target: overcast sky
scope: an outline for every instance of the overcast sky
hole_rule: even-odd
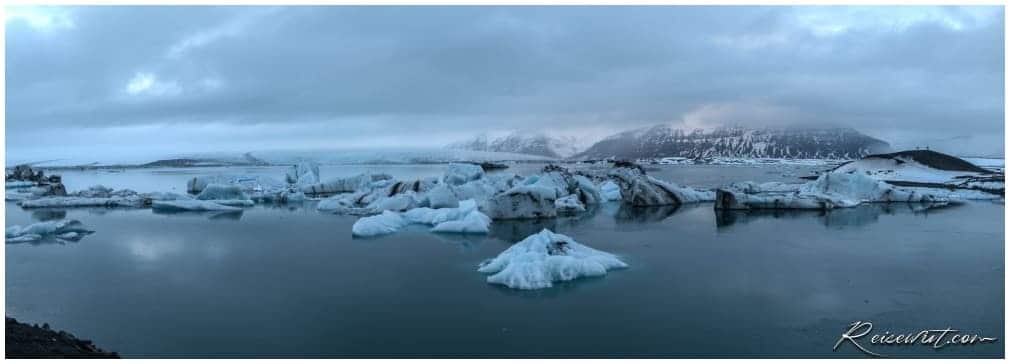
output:
[[[21,7],[6,9],[6,136],[8,160],[38,160],[79,156],[153,155],[183,151],[234,151],[285,148],[347,148],[377,146],[438,146],[479,133],[524,129],[578,135],[587,140],[632,128],[668,122],[690,126],[800,122],[850,126],[901,147],[924,143],[960,145],[959,154],[1003,154],[1003,10],[999,7],[797,7],[288,7]]]

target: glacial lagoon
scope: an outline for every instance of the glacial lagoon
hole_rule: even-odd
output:
[[[6,244],[6,307],[8,315],[27,322],[45,322],[128,357],[702,357],[865,356],[849,344],[831,351],[842,332],[854,321],[872,321],[877,331],[906,332],[947,328],[999,337],[1004,331],[1004,205],[981,201],[937,208],[905,204],[873,204],[827,212],[714,212],[710,203],[668,208],[631,208],[608,202],[580,215],[540,221],[494,221],[489,235],[432,234],[423,226],[411,226],[396,234],[366,239],[351,238],[351,226],[358,217],[318,212],[311,203],[283,206],[260,205],[229,214],[157,214],[148,209],[57,209],[25,210],[7,201],[7,226],[62,218],[77,219],[96,232],[75,243]],[[518,291],[486,283],[476,265],[544,227],[587,245],[617,255],[631,266],[599,278],[577,280],[539,291]],[[185,191],[185,181],[193,176],[220,173],[259,173],[282,178],[285,167],[214,168],[60,171],[70,191],[97,184],[140,191]],[[660,166],[649,175],[686,185],[709,188],[733,181],[796,181],[816,166]],[[1003,356],[1003,344],[999,343],[937,349],[922,346],[884,347],[877,351],[892,356]],[[323,178],[383,171],[399,178],[442,175],[445,165],[396,165],[388,166],[322,166]],[[518,165],[504,172],[529,174],[542,165]]]

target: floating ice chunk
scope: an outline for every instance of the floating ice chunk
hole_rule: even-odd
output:
[[[254,205],[254,202],[241,190],[240,186],[234,185],[211,184],[205,187],[203,191],[196,196],[196,200],[211,202],[222,205],[245,207]]]
[[[672,183],[660,180],[649,176],[648,178],[650,182],[661,187],[670,193],[676,196],[677,200],[681,203],[693,203],[711,201],[715,201],[715,191],[711,190],[701,190],[690,187],[682,186]]]
[[[465,200],[459,202],[459,207],[434,209],[425,207],[411,209],[403,213],[398,213],[386,210],[381,214],[362,218],[357,221],[352,228],[353,236],[373,236],[394,233],[409,224],[418,224],[433,225],[432,232],[475,233],[488,233],[491,221],[489,217],[478,211],[476,202],[472,200]]]
[[[382,214],[360,218],[352,225],[352,232],[353,236],[364,237],[368,237],[394,233],[410,223],[398,213],[384,210]]]
[[[475,233],[484,234],[488,233],[491,222],[490,217],[474,209],[467,213],[463,214],[462,218],[454,220],[444,221],[434,226],[431,230],[432,232],[453,233]]]
[[[311,195],[325,195],[354,192],[371,187],[376,182],[391,180],[393,178],[386,174],[360,174],[350,177],[335,178],[319,183],[300,187],[304,193]]]
[[[479,165],[463,163],[450,163],[446,172],[443,178],[444,183],[452,185],[459,185],[482,178],[484,175],[484,170]]]
[[[620,188],[617,184],[612,181],[608,180],[600,186],[600,193],[602,201],[617,201],[621,200],[621,195]]]
[[[419,202],[415,193],[411,192],[398,194],[388,197],[381,197],[368,204],[366,208],[375,211],[384,211],[388,210],[395,211],[405,211],[419,206]]]
[[[545,229],[539,233],[532,235],[513,245],[494,258],[480,264],[478,271],[482,273],[491,274],[487,279],[488,283],[505,285],[511,288],[528,290],[552,287],[553,282],[574,280],[581,277],[604,276],[608,270],[628,267],[627,265],[612,254],[596,250],[581,244],[567,236]]]
[[[167,212],[178,211],[241,211],[242,208],[230,206],[220,203],[220,201],[230,202],[235,201],[242,201],[240,200],[215,200],[217,201],[190,199],[192,200],[165,200],[152,202],[152,208],[157,211],[163,211]]]
[[[17,225],[6,228],[5,235],[6,242],[13,243],[27,242],[40,240],[47,236],[53,236],[65,240],[72,240],[77,239],[83,235],[92,233],[94,232],[88,229],[78,220],[72,220],[65,219],[61,220],[48,221],[31,224],[24,227]]]
[[[555,201],[555,207],[558,213],[569,213],[584,212],[586,209],[584,205],[580,202],[577,195],[574,194],[560,198]]]
[[[486,204],[486,213],[494,219],[515,219],[538,218],[547,218],[557,216],[555,201],[558,197],[555,189],[536,184],[516,186],[509,190],[498,194],[489,199]]]
[[[274,178],[267,176],[229,175],[215,175],[211,176],[200,176],[190,179],[187,183],[187,192],[197,194],[203,191],[203,189],[212,184],[231,185],[238,185],[244,192],[256,196],[271,193],[285,189],[288,186],[283,182]]]
[[[945,197],[910,189],[903,189],[858,173],[849,173],[829,172],[821,175],[814,181],[799,185],[768,183],[759,185],[754,183],[736,183],[717,191],[715,208],[735,210],[742,209],[826,209],[852,207],[864,203],[891,202],[942,203],[949,202]]]
[[[249,198],[241,189],[238,185],[234,185],[210,184],[203,189],[195,198],[199,200],[248,200]]]
[[[9,181],[11,182],[6,182],[5,187],[9,189],[14,188],[22,188],[35,186],[36,184],[35,182],[27,181]]]
[[[458,207],[458,200],[451,188],[444,184],[440,184],[427,192],[428,206],[432,208],[453,208]]]
[[[280,195],[280,199],[282,203],[294,203],[301,202],[305,201],[306,197],[304,193],[300,191],[292,190],[284,190]]]
[[[925,194],[899,188],[859,173],[823,173],[817,180],[802,185],[799,190],[799,195],[815,196],[827,199],[837,206],[842,207],[850,207],[865,202],[942,202],[941,199],[929,194]]]
[[[23,208],[50,208],[63,207],[67,208],[80,207],[131,207],[138,208],[148,206],[151,202],[151,197],[147,195],[141,194],[129,189],[115,190],[101,186],[93,186],[87,189],[63,196],[55,196],[21,200],[17,204]]]
[[[308,161],[304,161],[293,165],[286,175],[286,181],[290,184],[297,186],[308,186],[318,184],[320,181],[318,164]]]

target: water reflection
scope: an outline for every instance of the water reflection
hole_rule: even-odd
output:
[[[616,212],[614,216],[615,220],[618,224],[625,223],[633,223],[635,224],[661,222],[674,214],[680,209],[680,206],[671,205],[667,206],[636,207],[622,204]]]
[[[572,215],[565,215],[554,218],[534,219],[504,220],[496,220],[492,222],[489,236],[502,240],[509,243],[515,243],[531,235],[538,233],[544,229],[547,229],[555,232],[580,226],[592,220],[601,211],[601,207],[596,205],[587,206],[587,211]]]
[[[159,215],[183,217],[186,216],[195,216],[204,217],[210,220],[240,220],[244,212],[243,210],[235,211],[174,211],[152,210],[154,214]]]
[[[31,211],[31,216],[32,220],[41,222],[46,221],[57,220],[61,220],[66,218],[67,212],[65,209],[40,209]]]
[[[927,216],[932,213],[936,213],[955,208],[960,205],[954,204],[887,203],[872,203],[849,208],[842,208],[824,211],[820,210],[751,210],[747,211],[729,210],[715,210],[717,228],[727,228],[736,224],[744,224],[767,219],[818,219],[827,227],[841,229],[864,226],[876,223],[880,217],[885,215],[908,214]]]

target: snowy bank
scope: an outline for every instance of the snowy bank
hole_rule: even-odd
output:
[[[608,270],[628,267],[613,254],[596,250],[581,244],[567,236],[545,229],[539,233],[532,235],[513,245],[494,258],[481,263],[477,271],[489,275],[486,282],[503,285],[516,289],[532,290],[552,287],[553,282],[568,281],[583,277],[604,276]]]

